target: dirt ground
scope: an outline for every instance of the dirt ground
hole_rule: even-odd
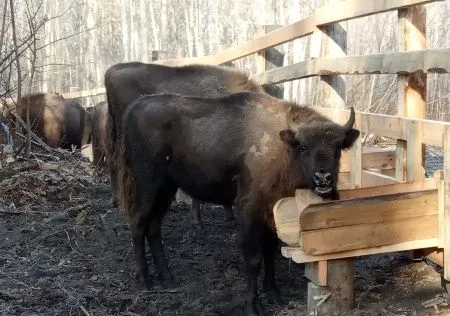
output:
[[[189,215],[189,206],[181,203],[172,205],[163,225],[163,241],[177,284],[170,288],[162,288],[157,280],[151,292],[137,289],[134,277],[134,258],[129,230],[122,211],[109,207],[110,194],[107,179],[96,176],[88,159],[76,157],[69,160],[51,161],[37,166],[35,160],[13,163],[11,172],[5,173],[5,166],[0,171],[0,315],[216,315],[245,315],[245,275],[240,251],[236,243],[238,232],[236,224],[223,222],[223,207],[204,204],[201,211],[205,229],[203,235],[196,235]],[[439,274],[427,263],[409,260],[406,252],[386,255],[363,257],[355,260],[355,309],[352,315],[438,315],[433,307],[425,308],[421,304],[443,293]],[[263,302],[271,315],[306,315],[306,295],[307,281],[303,276],[303,265],[296,264],[278,254],[277,263],[277,280],[285,302],[284,306],[270,306],[262,294]],[[446,315],[446,305],[437,305],[440,315]],[[150,270],[154,272],[152,259],[149,253]]]

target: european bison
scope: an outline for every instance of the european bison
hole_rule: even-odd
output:
[[[108,105],[107,136],[107,160],[110,170],[111,189],[113,193],[112,204],[117,206],[116,189],[116,163],[118,156],[116,149],[116,142],[121,133],[120,123],[127,105],[142,95],[169,92],[195,96],[224,96],[236,92],[244,91],[263,92],[263,88],[255,82],[249,79],[248,74],[228,67],[207,65],[193,65],[178,67],[173,67],[156,64],[147,64],[139,62],[117,64],[109,68],[105,74],[105,85]],[[199,210],[201,202],[193,200],[191,210],[191,216],[196,227],[200,228],[201,224]],[[226,220],[234,218],[231,205],[225,205]]]
[[[78,150],[85,142],[89,142],[89,127],[85,130],[86,113],[83,107],[73,100],[65,99],[60,95],[52,93],[37,93],[21,97],[18,101],[16,107],[17,114],[26,122],[27,101],[29,101],[29,108],[31,128],[36,135],[42,138],[44,142],[53,148],[59,147],[70,150],[73,144]]]
[[[98,103],[93,107],[92,114],[92,142],[93,162],[94,166],[100,170],[106,170],[105,156],[106,144],[105,145],[106,137],[106,126],[108,106],[106,100]]]
[[[163,280],[172,280],[161,239],[161,223],[177,189],[181,189],[197,199],[220,204],[235,204],[241,219],[241,245],[247,274],[248,314],[264,315],[264,309],[257,292],[257,277],[263,256],[265,272],[264,286],[270,299],[281,302],[275,280],[274,261],[278,240],[274,227],[272,210],[275,202],[281,198],[295,195],[295,188],[306,188],[323,197],[338,199],[337,186],[341,151],[350,148],[359,136],[359,130],[353,128],[355,117],[353,107],[346,125],[341,126],[316,112],[311,108],[280,100],[263,93],[242,92],[219,98],[207,98],[166,94],[143,96],[129,105],[123,119],[123,135],[120,153],[119,199],[128,217],[136,257],[138,281],[150,287],[151,281],[145,256],[145,237],[149,244],[159,278]]]

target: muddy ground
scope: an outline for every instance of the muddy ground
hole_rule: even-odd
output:
[[[164,288],[156,281],[152,292],[137,290],[134,277],[134,258],[129,231],[122,212],[109,206],[110,195],[107,178],[96,176],[87,158],[74,157],[68,160],[52,161],[36,166],[35,160],[14,163],[8,167],[16,169],[6,174],[4,165],[0,172],[0,315],[237,315],[245,315],[245,276],[240,252],[236,243],[238,231],[236,224],[223,222],[223,208],[206,204],[201,207],[205,230],[202,235],[196,235],[189,216],[189,206],[181,203],[172,205],[163,226],[163,238],[170,264],[177,281],[176,287]],[[443,293],[440,283],[440,275],[429,265],[421,261],[410,261],[407,252],[359,258],[355,262],[355,310],[351,315],[437,315],[434,307],[424,308],[421,303]],[[262,294],[264,303],[271,315],[306,315],[306,295],[307,281],[303,276],[303,265],[296,264],[278,254],[277,263],[277,279],[285,301],[284,306],[270,306]],[[427,160],[429,173],[442,167],[442,158],[433,155]],[[446,306],[437,304],[441,315],[446,315]],[[155,269],[149,255],[151,273]]]

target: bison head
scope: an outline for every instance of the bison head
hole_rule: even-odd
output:
[[[346,123],[342,126],[335,123],[307,107],[291,107],[286,116],[288,129],[280,131],[280,136],[282,141],[287,144],[289,150],[292,154],[295,161],[296,177],[296,188],[307,187],[316,194],[326,198],[334,198],[337,194],[337,185],[341,152],[343,150],[349,149],[360,135],[360,131],[353,128],[355,120],[355,113],[353,107],[351,108],[350,117]]]

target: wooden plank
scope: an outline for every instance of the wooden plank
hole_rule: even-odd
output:
[[[422,123],[419,121],[408,121],[407,127],[408,125],[407,154],[407,179],[409,182],[417,180],[422,180],[425,176],[425,170],[422,164],[423,162],[423,155],[424,155],[422,143]]]
[[[374,114],[365,112],[361,112],[362,122],[361,131],[365,133],[373,133],[380,136],[385,136],[397,139],[408,140],[408,129],[407,131],[408,122],[413,121],[421,122],[422,126],[423,143],[434,146],[442,147],[442,135],[446,126],[450,126],[449,122],[402,117],[382,114]],[[348,119],[349,111],[342,109],[330,109],[318,107],[313,108],[320,113],[323,114],[339,124],[344,124]]]
[[[438,190],[430,190],[426,191],[421,191],[401,193],[397,193],[334,201],[327,202],[327,201],[309,205],[300,213],[300,230],[304,232],[312,230],[319,230],[345,226],[380,223],[384,223],[418,217],[437,215],[438,211]]]
[[[416,51],[402,52],[382,54],[376,54],[329,58],[312,59],[296,63],[265,72],[252,75],[251,78],[262,84],[272,84],[285,82],[314,76],[335,74],[350,75],[373,74],[405,74],[414,73],[420,69],[426,73],[431,72],[446,73],[450,72],[450,49],[446,48],[444,49],[432,49]]]
[[[444,225],[445,229],[444,240],[444,278],[450,282],[450,127],[446,127],[444,131],[443,139],[444,157]]]
[[[439,170],[434,173],[434,179],[436,179],[436,183],[438,187],[438,248],[445,248],[445,214],[444,208],[445,198],[445,184],[444,171]]]
[[[379,173],[380,172],[371,171],[367,170],[363,170],[362,173],[361,187],[367,188],[370,187],[374,187],[382,185],[389,185],[391,184],[402,183],[399,181],[394,177]]]
[[[317,255],[338,252],[368,248],[422,239],[437,238],[437,209],[436,215],[416,217],[409,218],[395,221],[356,225],[317,230],[309,231],[301,231],[301,247],[304,252],[308,254]]]
[[[395,151],[389,150],[384,150],[380,149],[379,151],[364,152],[366,148],[362,148],[362,153],[361,166],[363,170],[369,168],[385,170],[386,169],[395,169],[395,158],[396,154]],[[340,161],[340,172],[350,172],[351,159],[352,151],[346,151],[342,153]]]
[[[427,178],[422,181],[417,181],[409,183],[401,183],[386,185],[376,186],[368,188],[364,188],[351,190],[352,189],[339,190],[340,200],[362,198],[367,197],[371,197],[390,194],[403,193],[418,191],[436,190],[438,189],[438,185],[435,179],[431,178]]]
[[[352,161],[350,172],[350,183],[354,188],[358,188],[362,187],[362,139],[360,135],[350,150],[351,154],[351,163]],[[361,123],[361,116],[360,112],[355,114],[355,128],[360,129]]]
[[[305,277],[317,285],[322,286],[327,286],[328,268],[328,266],[327,261],[319,261],[317,262],[309,263],[305,265],[305,271],[304,273]]]
[[[395,166],[396,174],[395,176],[398,181],[405,181],[406,179],[406,161],[407,143],[406,141],[399,139],[397,139],[396,151],[396,155]]]
[[[364,256],[385,253],[404,251],[418,249],[428,248],[437,246],[437,238],[428,238],[430,239],[416,240],[395,244],[369,248],[365,249],[361,249],[336,253],[321,255],[311,255],[303,252],[300,247],[282,247],[281,252],[284,257],[290,258],[297,263],[303,263],[337,259]]]

